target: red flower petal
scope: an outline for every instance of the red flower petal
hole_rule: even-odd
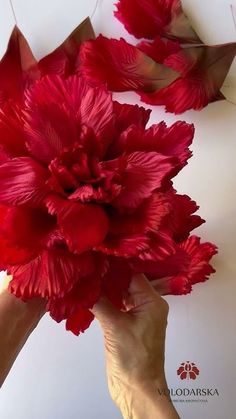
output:
[[[25,136],[23,128],[22,118],[21,111],[18,105],[11,102],[7,102],[0,110],[0,132],[1,144],[3,148],[10,157],[15,157],[29,154],[28,153],[25,144]]]
[[[187,160],[191,157],[192,154],[188,147],[192,144],[195,130],[193,124],[189,124],[183,121],[177,121],[172,125],[166,128],[162,133],[159,129],[159,125],[153,125],[145,134],[144,139],[147,144],[149,151],[156,141],[155,151],[167,156],[174,156],[178,158],[181,168],[186,164]]]
[[[142,0],[120,0],[116,5],[117,9],[114,13],[117,18],[123,23],[128,32],[135,36],[137,38],[149,38],[151,39],[162,32],[163,28],[169,23],[170,17],[170,7],[167,6],[170,1],[162,0],[162,2],[152,0],[148,1]]]
[[[202,91],[200,86],[201,82],[196,84],[194,80],[184,79],[178,79],[177,81],[171,84],[167,87],[153,93],[148,94],[144,93],[140,93],[140,97],[143,102],[152,105],[161,105],[165,106],[166,111],[171,113],[180,114],[190,109],[200,110],[209,103],[204,91]],[[188,94],[191,90],[191,95]]]
[[[170,213],[170,205],[167,198],[165,194],[159,193],[154,193],[151,197],[147,199],[135,210],[129,213],[123,213],[117,212],[110,216],[110,224],[109,231],[113,234],[130,234],[145,233],[151,231],[158,231],[161,224],[166,215]]]
[[[66,324],[66,330],[68,330],[75,334],[77,337],[82,331],[82,333],[89,327],[91,323],[94,319],[94,315],[87,309],[83,309],[82,307],[78,309],[67,319]]]
[[[0,180],[1,184],[0,195],[0,202],[8,205],[20,205],[28,203],[34,205],[39,204],[47,194],[48,190],[45,184],[48,177],[48,171],[35,161],[27,157],[19,157],[0,165]]]
[[[201,244],[199,238],[195,236],[192,236],[178,246],[176,253],[157,265],[152,262],[134,263],[134,267],[136,271],[142,269],[150,279],[152,279],[156,289],[163,295],[170,294],[178,295],[179,294],[186,294],[190,292],[193,284],[206,281],[209,277],[215,271],[209,263],[210,259],[217,253],[217,247],[210,243],[205,243]]]
[[[180,274],[178,275],[170,278],[168,277],[152,281],[152,284],[157,291],[162,295],[185,295],[191,292],[192,290],[192,285],[190,280],[186,274]]]
[[[8,207],[0,206],[0,235],[4,237],[13,245],[22,249],[29,249],[29,251],[37,254],[42,247],[51,247],[54,241],[53,238],[56,239],[56,218],[49,215],[46,211],[36,209],[28,208],[24,206],[16,207]]]
[[[163,39],[158,36],[152,42],[144,41],[140,42],[137,46],[138,48],[155,61],[159,63],[163,63],[165,59],[169,57],[171,55],[177,53],[181,50],[180,44],[177,42],[171,41],[167,39]]]
[[[9,265],[16,264],[25,263],[29,261],[37,255],[38,249],[36,242],[33,247],[31,244],[31,238],[32,232],[28,230],[28,210],[26,210],[23,217],[22,215],[23,209],[14,207],[13,208],[2,205],[0,205],[0,270],[6,270]],[[27,237],[27,234],[30,234],[30,237]]]
[[[145,128],[149,120],[151,114],[151,110],[146,109],[137,105],[124,104],[114,101],[113,106],[116,119],[116,126],[118,133],[122,133],[125,130],[132,125],[139,126]]]
[[[48,300],[47,308],[50,312],[51,317],[56,321],[60,322],[65,319],[72,315],[74,312],[80,308],[91,308],[99,298],[101,294],[101,277],[95,272],[89,276],[81,278],[77,282],[68,294],[61,298],[52,298]]]
[[[145,234],[127,234],[115,235],[109,234],[101,245],[96,247],[95,249],[109,255],[114,256],[126,258],[133,258],[137,257],[143,260],[150,260],[155,261],[162,260],[174,252],[174,248],[172,238],[163,233],[159,232],[155,234],[153,233]]]
[[[16,26],[12,33],[6,53],[0,62],[0,106],[8,99],[19,99],[23,93],[23,90],[29,79],[37,77],[37,72],[36,61],[26,40],[18,28]],[[28,73],[26,77],[26,72]]]
[[[3,149],[1,145],[0,146],[0,165],[8,161],[10,157],[8,153]]]
[[[82,125],[92,128],[102,144],[106,147],[112,137],[114,126],[113,106],[111,95],[102,88],[93,88],[86,83],[85,80],[77,76],[73,76],[65,80],[57,76],[44,78],[28,91],[26,100],[27,110],[25,113],[25,129],[28,135],[28,146],[30,151],[33,155],[46,163],[48,163],[59,154],[63,147],[67,147],[78,141]]]
[[[131,153],[135,151],[144,151],[148,152],[155,151],[163,155],[178,158],[179,163],[175,169],[175,174],[186,165],[187,161],[191,156],[192,154],[189,148],[193,139],[195,130],[193,124],[188,124],[182,121],[178,121],[168,128],[163,120],[161,123],[153,125],[147,130],[145,131],[136,126],[132,126],[121,134],[119,138],[111,148],[110,153],[115,156],[124,152]]]
[[[152,193],[155,189],[160,188],[163,182],[173,169],[173,164],[171,159],[154,152],[135,152],[127,156],[127,167],[122,171],[121,169],[121,183],[123,187],[123,190],[117,198],[113,201],[113,205],[118,207],[135,208],[141,204],[143,200],[151,196]]]
[[[6,238],[0,237],[0,270],[2,271],[6,271],[9,266],[10,265],[19,264],[23,264],[29,262],[32,258],[36,257],[35,251],[33,249],[27,248],[20,248],[16,245],[11,242]]]
[[[114,39],[108,39],[100,35],[96,40],[85,42],[81,48],[80,55],[80,72],[89,80],[95,83],[104,83],[112,91],[142,90],[147,91],[154,91],[169,85],[173,81],[177,78],[179,74],[167,67],[157,63],[136,47],[128,43],[123,39],[118,40]]]
[[[215,271],[209,263],[210,259],[217,253],[217,247],[211,243],[200,243],[200,238],[196,237],[197,236],[192,236],[180,245],[180,248],[188,254],[191,259],[188,275],[190,279],[192,284],[200,282],[204,282],[208,279],[210,274],[214,273]]]
[[[63,249],[54,249],[56,250],[44,251],[31,261],[23,265],[16,265],[8,268],[8,273],[14,276],[10,283],[9,288],[14,295],[25,300],[35,297],[41,297],[45,298],[54,296],[61,297],[71,290],[74,284],[85,274],[90,273],[91,256],[86,253],[79,256],[74,255]]]
[[[124,294],[127,290],[129,286],[132,276],[132,271],[127,261],[120,258],[114,257],[109,257],[109,268],[107,272],[103,278],[102,287],[104,293],[113,304],[119,309],[124,308],[123,301]]]
[[[115,11],[115,15],[124,25],[127,30],[137,38],[154,38],[159,35],[175,39],[176,38],[186,42],[199,42],[200,39],[192,28],[188,19],[183,11],[180,0],[148,0],[150,1],[142,0],[120,0],[117,4],[117,11]]]
[[[172,208],[171,214],[164,223],[167,228],[171,230],[174,235],[174,239],[178,241],[182,241],[186,239],[191,231],[198,227],[205,222],[201,217],[197,215],[193,215],[199,208],[195,202],[190,199],[187,195],[178,195],[173,191],[169,193],[170,204]]]
[[[94,247],[99,245],[104,239],[108,230],[108,219],[106,214],[102,207],[97,205],[76,203],[68,201],[55,197],[48,198],[47,203],[50,213],[57,215],[58,220],[58,224],[67,242],[69,248],[72,252],[81,253]]]
[[[147,260],[133,259],[131,265],[133,270],[138,273],[142,272],[146,274],[148,278],[153,280],[157,279],[159,280],[163,278],[165,279],[176,276],[181,272],[187,272],[189,267],[189,256],[184,252],[180,249],[178,245],[175,245],[174,251],[168,255],[161,261],[157,264],[154,260]]]
[[[169,66],[182,74],[182,78],[180,78],[165,88],[150,94],[142,93],[140,95],[142,100],[147,103],[154,105],[165,105],[167,111],[179,114],[184,112],[189,109],[200,110],[211,102],[218,100],[220,91],[236,53],[236,43],[217,46],[206,46],[182,49],[179,53],[171,55],[164,61],[165,65]],[[191,90],[191,95],[188,94]]]
[[[149,247],[150,241],[148,237],[144,234],[134,234],[130,235],[126,234],[121,235],[108,235],[107,237],[101,245],[95,247],[95,250],[102,252],[108,255],[126,258],[139,256],[143,252]]]
[[[149,233],[148,239],[148,244],[147,248],[142,251],[138,256],[140,260],[149,261],[147,260],[154,261],[161,261],[173,254],[174,254],[175,250],[174,242],[173,242],[172,238],[163,232],[160,231],[156,233]]]
[[[66,91],[65,81],[60,78],[55,76],[46,77],[37,83],[26,92],[26,98],[25,102],[26,110],[24,113],[24,128],[26,135],[27,147],[32,155],[44,163],[49,164],[51,160],[58,156],[62,149],[69,146],[78,139],[78,130],[76,126],[76,117],[68,109],[68,105],[63,94],[63,88]]]

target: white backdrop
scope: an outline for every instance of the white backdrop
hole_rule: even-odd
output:
[[[220,102],[209,106],[201,112],[188,112],[180,118],[195,123],[196,135],[193,147],[194,155],[189,164],[177,178],[175,183],[180,193],[187,193],[201,205],[200,213],[208,222],[199,229],[199,234],[205,239],[215,242],[219,247],[219,254],[214,261],[217,272],[208,283],[197,285],[191,295],[183,297],[168,297],[170,312],[167,340],[166,366],[169,388],[196,388],[217,389],[219,396],[200,397],[174,397],[182,419],[236,419],[236,364],[235,360],[236,346],[236,307],[235,303],[236,287],[236,201],[235,194],[236,172],[236,106],[228,102]],[[94,419],[98,417],[105,419],[120,418],[120,414],[110,400],[107,389],[104,368],[102,335],[96,323],[83,335],[78,338],[65,331],[63,325],[57,325],[46,316],[33,334],[17,360],[11,373],[0,393],[0,419]],[[13,0],[16,18],[19,26],[27,37],[36,55],[40,57],[58,45],[94,8],[96,0]],[[235,40],[236,33],[230,9],[232,3],[236,14],[236,0],[183,0],[184,5],[195,26],[206,42],[219,43]],[[132,40],[125,32],[120,23],[112,17],[113,0],[101,0],[92,21],[97,33],[118,37],[125,36]],[[14,24],[14,17],[8,0],[0,0],[0,55],[4,52],[8,38]],[[180,363],[193,360],[201,371],[198,380],[181,382],[176,373]],[[234,66],[225,84],[225,91],[232,102],[236,100],[236,74]],[[167,114],[159,107],[153,110],[152,122],[164,119],[170,123],[176,120],[175,116]],[[138,102],[138,97],[133,94],[118,94],[119,101]]]

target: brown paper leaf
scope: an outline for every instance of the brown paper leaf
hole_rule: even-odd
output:
[[[12,33],[8,44],[7,49],[3,57],[0,62],[0,105],[9,98],[17,98],[21,94],[23,87],[24,80],[24,76],[27,72],[32,73],[31,76],[33,77],[37,77],[37,62],[34,56],[28,43],[23,35],[19,29],[15,27]]]
[[[165,28],[165,36],[166,36],[172,39],[176,39],[181,42],[188,43],[203,43],[193,28],[188,18],[182,9],[182,5],[180,1],[176,1],[178,2],[173,3],[173,7],[171,13],[172,18],[169,24]]]
[[[95,38],[95,34],[91,23],[90,18],[86,18],[68,37],[57,49],[63,49],[66,54],[70,56],[73,55],[78,54],[78,47],[85,41]]]

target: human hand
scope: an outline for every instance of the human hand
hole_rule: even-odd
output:
[[[168,312],[168,304],[154,289],[144,275],[136,275],[130,284],[129,293],[124,301],[126,312],[122,312],[117,309],[103,296],[91,311],[99,321],[104,334],[108,385],[112,399],[120,409],[124,417],[129,419],[179,418],[168,396],[164,395],[167,391],[159,393],[157,388],[167,390],[164,367],[165,340]]]
[[[10,280],[11,282],[12,277],[9,275],[4,275],[4,276],[0,281],[0,294],[2,294],[2,293],[7,291]]]
[[[11,280],[11,276],[6,276],[0,280],[0,388],[3,383],[19,352],[29,336],[34,329],[45,312],[45,302],[41,299],[33,299],[26,303],[17,298],[9,293],[8,288],[9,283]]]

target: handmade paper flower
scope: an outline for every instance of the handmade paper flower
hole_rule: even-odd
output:
[[[162,39],[158,37],[152,42],[143,41],[135,47],[122,39],[118,40],[106,38],[102,36],[84,43],[80,53],[80,71],[89,81],[97,84],[103,83],[112,91],[126,91],[131,90],[136,91],[144,102],[153,105],[164,105],[167,111],[179,114],[191,109],[200,110],[209,103],[224,98],[220,91],[236,53],[236,43],[219,46],[204,46],[182,48],[179,43]]]
[[[154,39],[158,34],[167,38],[181,40],[182,42],[195,43],[199,43],[201,41],[196,33],[193,29],[186,15],[184,14],[180,0],[119,0],[116,5],[117,9],[114,14],[124,25],[127,30],[137,38],[141,38]]]
[[[66,320],[66,328],[77,334],[86,329],[94,318],[90,309],[103,293],[119,308],[123,308],[123,296],[129,285],[132,275],[137,272],[144,272],[162,294],[184,294],[190,292],[194,283],[205,281],[214,270],[209,263],[211,258],[216,252],[216,247],[209,243],[201,244],[199,238],[188,235],[204,221],[195,213],[199,208],[189,197],[178,195],[173,188],[171,180],[186,164],[191,155],[189,148],[193,139],[194,129],[192,125],[179,121],[168,127],[163,121],[146,129],[151,111],[135,106],[123,104],[113,101],[110,93],[102,86],[93,87],[83,77],[63,71],[32,77],[28,67],[26,71],[19,71],[19,77],[1,86],[4,98],[0,111],[0,270],[6,270],[12,277],[9,287],[11,293],[24,300],[40,296],[47,301],[47,309],[56,321]],[[35,63],[34,68],[40,68],[39,63]]]

